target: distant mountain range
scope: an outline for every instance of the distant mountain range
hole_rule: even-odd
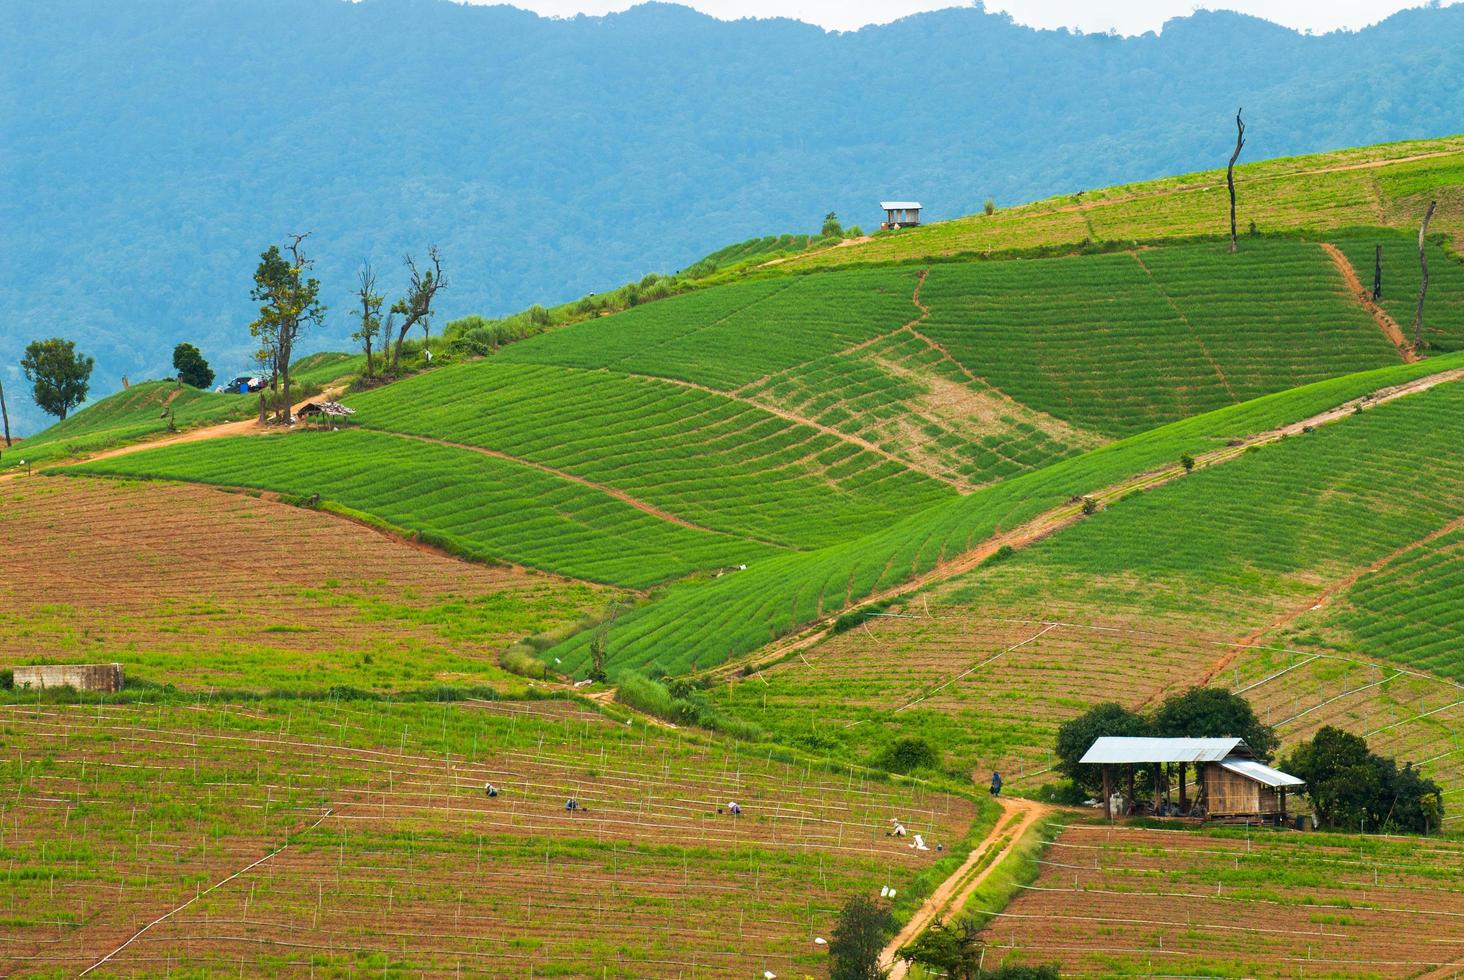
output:
[[[61,333],[98,359],[93,395],[170,370],[170,350],[179,339],[197,343],[224,376],[247,367],[250,276],[259,251],[291,231],[309,230],[331,314],[309,346],[344,346],[352,272],[368,256],[389,290],[404,286],[400,254],[440,244],[451,284],[442,297],[443,316],[505,313],[537,301],[559,301],[654,271],[673,271],[725,243],[770,232],[815,231],[829,209],[851,224],[877,224],[880,198],[918,198],[934,219],[1082,188],[1223,164],[1233,142],[1234,108],[1247,107],[1246,160],[1464,130],[1464,6],[1408,10],[1364,31],[1308,37],[1240,14],[1202,13],[1169,22],[1161,35],[1126,38],[1032,30],[976,8],[941,11],[840,35],[789,20],[721,22],[676,5],[647,4],[618,15],[551,20],[508,7],[465,6],[441,0],[13,0],[0,6],[0,360],[13,423],[30,431],[47,421],[29,402],[16,365],[27,340]]]

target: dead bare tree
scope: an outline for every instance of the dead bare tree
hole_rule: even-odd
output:
[[[353,338],[363,343],[366,360],[366,379],[371,382],[374,378],[373,344],[380,335],[382,325],[381,308],[385,298],[376,292],[376,276],[369,261],[366,261],[358,272],[358,285],[357,296],[361,304],[361,327],[353,334]]]
[[[390,312],[403,317],[397,326],[397,333],[391,361],[391,371],[392,375],[398,374],[401,351],[405,337],[412,327],[432,314],[431,308],[437,292],[448,285],[442,273],[439,249],[434,245],[429,247],[428,256],[429,267],[425,265],[419,268],[411,254],[403,257],[411,278],[407,295],[393,304]]]
[[[1234,167],[1244,145],[1244,134],[1245,128],[1241,115],[1242,109],[1238,109],[1236,118],[1237,134],[1235,148],[1230,158],[1227,170],[1227,184],[1229,193],[1230,209],[1230,251],[1233,253],[1237,251],[1236,197],[1234,178]]]
[[[6,448],[10,448],[12,444],[10,431],[8,421],[8,413],[5,405],[3,387],[3,383],[0,383],[0,420],[3,420],[4,437]]]
[[[1374,281],[1372,291],[1372,300],[1376,302],[1380,300],[1382,296],[1382,246],[1379,244],[1375,246],[1375,264]]]
[[[1420,285],[1413,323],[1413,344],[1415,351],[1421,351],[1423,344],[1422,338],[1423,310],[1428,281],[1428,273],[1425,249],[1427,230],[1437,204],[1437,200],[1430,200],[1418,234],[1418,249],[1421,277]]]

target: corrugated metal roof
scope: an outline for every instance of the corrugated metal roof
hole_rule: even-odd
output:
[[[1293,776],[1270,767],[1252,759],[1232,758],[1221,759],[1220,765],[1224,768],[1273,788],[1290,787],[1305,785],[1304,781]]]
[[[881,202],[880,207],[886,210],[918,210],[922,208],[921,204],[917,202]]]
[[[1110,764],[1218,762],[1231,755],[1238,748],[1248,754],[1250,750],[1240,738],[1173,738],[1104,736],[1097,739],[1079,762],[1085,764]]]

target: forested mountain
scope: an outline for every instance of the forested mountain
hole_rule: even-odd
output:
[[[841,35],[791,21],[720,22],[680,7],[653,3],[610,17],[550,20],[507,7],[463,6],[443,0],[9,0],[0,9],[0,374],[23,432],[41,424],[15,368],[27,339],[62,333],[98,359],[93,395],[166,371],[177,340],[197,342],[223,373],[246,367],[250,277],[258,252],[290,231],[309,230],[331,314],[310,345],[344,344],[352,270],[370,256],[391,291],[404,287],[400,253],[440,244],[451,283],[441,299],[444,314],[497,313],[604,288],[654,269],[672,271],[726,242],[770,232],[816,230],[824,211],[870,226],[881,197],[919,198],[936,219],[1053,193],[1222,164],[1232,144],[1235,106],[1246,106],[1249,159],[1464,130],[1464,6],[1407,11],[1363,32],[1307,37],[1243,15],[1204,13],[1169,22],[1162,34],[1129,39],[1032,30],[978,9],[946,10]]]

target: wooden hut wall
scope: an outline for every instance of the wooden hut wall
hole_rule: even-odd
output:
[[[1226,769],[1217,764],[1207,764],[1204,768],[1203,783],[1206,796],[1206,811],[1213,815],[1241,814],[1241,815],[1278,813],[1280,809],[1278,796],[1274,789]]]

